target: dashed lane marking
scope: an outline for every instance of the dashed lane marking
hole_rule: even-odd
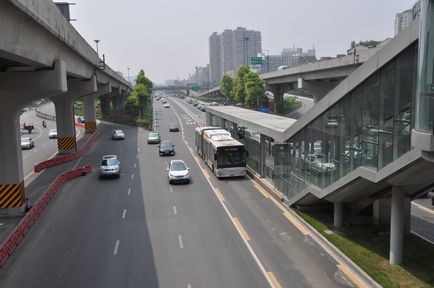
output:
[[[173,211],[174,215],[177,215],[177,210],[176,206],[173,206]]]
[[[127,194],[130,195],[131,193],[131,188],[129,188]]]
[[[125,219],[127,211],[127,209],[124,209],[122,215],[122,219]]]
[[[131,175],[131,180],[135,179],[134,178],[134,174]]]
[[[114,251],[113,250],[113,255],[115,255],[116,256],[118,252],[120,242],[118,239],[115,244]]]
[[[223,195],[219,189],[218,188],[214,188],[214,190],[218,198],[222,203],[223,201],[224,203],[225,199]]]
[[[178,235],[179,248],[180,247],[182,250],[184,248],[182,236],[180,235]]]

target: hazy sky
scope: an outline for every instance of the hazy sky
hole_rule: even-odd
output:
[[[269,0],[265,1],[251,0],[157,0],[153,1],[127,0],[75,0],[76,5],[71,7],[71,18],[77,19],[73,24],[85,39],[94,46],[93,39],[100,39],[99,49],[100,54],[104,53],[109,66],[127,76],[127,67],[130,67],[130,75],[135,75],[141,68],[152,81],[160,83],[167,79],[185,78],[194,71],[194,66],[205,66],[209,61],[208,38],[214,31],[221,33],[224,29],[234,29],[239,26],[262,32],[262,50],[269,50],[270,54],[280,54],[282,49],[295,46],[305,49],[315,45],[317,57],[330,56],[345,52],[352,40],[382,40],[388,37],[393,37],[395,14],[412,7],[415,1],[405,0],[306,0],[302,1],[284,0]]]

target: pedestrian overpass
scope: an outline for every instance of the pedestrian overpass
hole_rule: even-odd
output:
[[[415,18],[407,29],[401,32],[332,90],[298,120],[281,117],[235,107],[207,107],[207,125],[224,127],[245,144],[248,152],[247,163],[250,170],[270,183],[271,189],[278,193],[288,205],[311,205],[319,203],[329,203],[334,205],[334,225],[339,228],[345,221],[352,222],[362,209],[371,206],[376,224],[390,225],[391,233],[390,260],[393,265],[402,262],[402,235],[409,223],[410,201],[412,197],[434,186],[434,139],[433,135],[434,113],[432,65],[434,56],[430,52],[433,44],[419,45],[419,18]],[[425,43],[430,27],[434,27],[434,21],[428,17],[422,21],[423,28],[420,42]],[[430,14],[429,10],[421,12]]]

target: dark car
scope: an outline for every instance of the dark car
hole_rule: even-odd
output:
[[[81,116],[80,115],[77,119],[77,122],[80,123],[85,123],[85,118]]]
[[[171,123],[169,126],[169,132],[179,132],[179,125],[176,123]]]
[[[175,155],[174,144],[170,141],[161,141],[160,145],[159,146],[159,154],[160,156],[169,155]]]

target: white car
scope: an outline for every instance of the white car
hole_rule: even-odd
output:
[[[33,142],[32,138],[28,137],[22,137],[21,140],[21,147],[23,150],[26,149],[30,149],[34,147],[34,140]]]
[[[48,135],[49,139],[56,139],[57,137],[57,129],[50,129],[50,130]]]
[[[102,178],[105,176],[113,176],[119,178],[120,176],[120,163],[118,160],[117,155],[103,155],[101,163],[99,169],[99,177]]]
[[[113,140],[121,140],[125,139],[125,135],[123,131],[119,129],[115,129],[117,130],[113,130],[111,136]]]
[[[163,104],[163,107],[166,108],[170,108],[169,102],[168,104],[167,102]]]
[[[189,172],[190,168],[188,168],[183,160],[172,160],[169,165],[167,169],[168,173],[168,180],[170,184],[175,183],[190,183],[191,179]]]

